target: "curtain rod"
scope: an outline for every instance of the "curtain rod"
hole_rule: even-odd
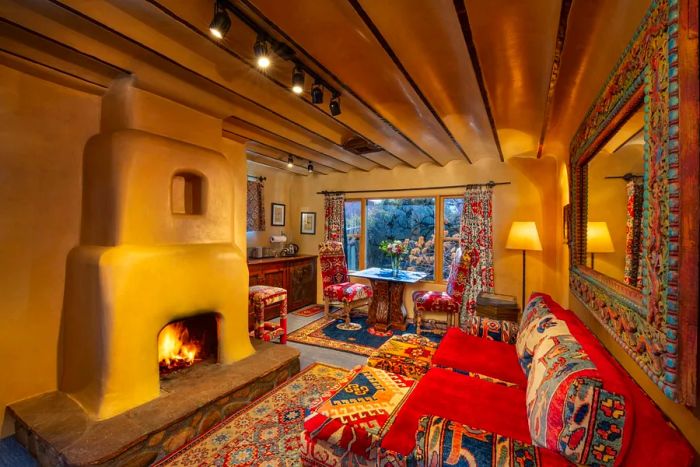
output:
[[[627,173],[621,176],[606,176],[605,179],[623,179],[627,181],[637,178],[643,178],[643,175],[634,174],[630,173]]]
[[[492,187],[502,185],[508,185],[512,182],[496,182],[490,181],[486,183],[461,185],[441,186],[427,187],[409,188],[387,189],[356,190],[342,191],[321,191],[316,193],[325,195],[330,194],[364,193],[389,192],[417,191],[422,190],[454,189],[455,188],[467,188],[481,186],[487,186]]]
[[[256,180],[262,183],[262,182],[266,181],[266,177],[261,176],[257,177],[252,175],[247,175],[247,178],[250,180]]]

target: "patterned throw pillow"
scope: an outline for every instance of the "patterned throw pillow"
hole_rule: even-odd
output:
[[[543,296],[537,296],[530,300],[526,306],[522,314],[520,322],[520,328],[522,329],[526,327],[529,323],[531,321],[542,315],[550,312],[549,306],[547,304]]]
[[[529,319],[525,327],[521,328],[516,340],[516,350],[521,368],[528,378],[530,369],[534,352],[537,345],[547,337],[570,334],[569,328],[563,320],[558,319],[552,314],[547,311],[537,315],[534,319]]]
[[[419,419],[419,424],[416,433],[416,447],[406,460],[408,465],[427,466],[521,466],[536,467],[541,466],[539,448],[520,441],[483,430],[470,427],[466,425],[436,416],[424,416]]]
[[[466,332],[471,335],[484,338],[490,340],[511,344],[515,344],[518,334],[519,325],[515,322],[501,320],[497,320],[474,315],[468,319]]]
[[[604,388],[601,375],[578,341],[571,335],[548,336],[536,345],[528,380],[526,399],[529,427],[533,443],[559,452],[572,462],[589,465],[611,466],[620,463],[627,409],[624,396],[610,392]]]

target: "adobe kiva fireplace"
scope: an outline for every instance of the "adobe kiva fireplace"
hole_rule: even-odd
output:
[[[240,249],[234,242],[232,212],[233,185],[230,166],[222,154],[205,148],[132,128],[110,128],[109,103],[107,95],[103,104],[103,129],[88,144],[85,151],[81,243],[68,256],[61,340],[62,359],[59,371],[59,389],[70,395],[93,418],[106,419],[157,398],[160,394],[158,333],[169,323],[205,313],[214,318],[217,342],[210,358],[225,365],[254,353],[247,331],[247,266]],[[121,102],[114,102],[112,114],[118,114]]]

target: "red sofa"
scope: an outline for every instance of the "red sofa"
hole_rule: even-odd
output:
[[[693,462],[694,452],[686,440],[666,420],[661,412],[573,312],[563,309],[546,294],[533,294],[516,331],[512,325],[475,318],[466,333],[456,329],[449,330],[433,355],[430,369],[411,386],[401,401],[380,417],[371,417],[374,437],[366,436],[365,427],[355,416],[332,419],[309,415],[302,438],[302,455],[305,465],[513,465],[542,466],[579,464],[594,465],[616,465],[687,466]],[[357,368],[348,381],[356,392],[364,368]],[[329,424],[325,436],[315,436],[323,430],[313,426],[320,419]],[[382,380],[381,370],[371,369],[371,380]],[[342,384],[331,392],[344,399]]]
[[[476,427],[527,443],[533,443],[526,403],[528,380],[522,368],[514,344],[504,343],[465,333],[457,329],[450,329],[439,346],[432,360],[433,367],[418,383],[399,410],[390,428],[382,440],[380,457],[387,459],[383,464],[400,463],[416,448],[415,435],[420,418],[428,414],[449,419],[470,427]],[[687,466],[694,460],[694,451],[683,437],[665,418],[657,407],[573,312],[564,309],[548,295],[539,293],[531,295],[529,307],[536,300],[554,316],[565,323],[571,333],[594,363],[605,384],[625,396],[627,415],[624,426],[625,434],[621,451],[613,461],[614,465]],[[570,462],[552,449],[538,449],[541,465],[564,465]],[[459,373],[477,373],[501,381],[500,385]],[[520,333],[526,333],[527,329],[521,321]]]

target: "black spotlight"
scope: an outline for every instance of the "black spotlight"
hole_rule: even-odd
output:
[[[314,83],[311,90],[311,102],[314,104],[319,104],[323,103],[323,91],[321,83],[318,80],[314,82]]]
[[[231,26],[231,21],[225,9],[221,3],[218,0],[215,4],[215,11],[214,16],[210,24],[209,29],[212,35],[218,39],[223,39],[223,38],[229,30]]]
[[[296,94],[300,95],[303,91],[304,83],[304,72],[301,67],[295,66],[292,76],[292,91]]]
[[[309,173],[313,173],[314,167],[313,169],[313,165],[311,161],[309,161],[307,167],[307,169]]]
[[[271,62],[270,56],[268,50],[268,44],[266,40],[259,35],[254,45],[254,54],[257,60],[256,61],[258,67],[262,69],[266,69],[270,66]]]
[[[336,116],[340,114],[341,114],[341,110],[339,98],[339,95],[335,94],[334,94],[330,101],[329,105],[329,109],[332,116]]]
[[[290,168],[290,169],[294,167],[294,160],[292,155],[290,154],[289,156],[288,154],[287,167]]]

